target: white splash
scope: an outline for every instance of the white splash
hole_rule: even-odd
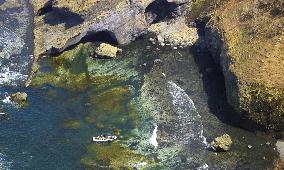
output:
[[[139,163],[132,164],[132,166],[138,169],[143,169],[143,167],[144,167],[149,164],[146,162],[137,162]]]
[[[172,97],[172,101],[177,118],[176,129],[177,134],[174,138],[175,141],[181,143],[185,144],[189,144],[192,140],[196,141],[200,141],[201,144],[206,146],[208,148],[208,144],[203,134],[203,126],[201,121],[201,117],[197,111],[193,101],[187,94],[183,89],[173,82],[169,81],[168,83],[169,91]]]
[[[11,85],[16,85],[20,82],[22,82],[26,80],[28,76],[28,71],[27,69],[29,64],[31,60],[31,56],[22,54],[22,50],[25,46],[24,41],[20,36],[18,32],[12,30],[2,25],[0,25],[0,48],[2,48],[0,51],[0,85],[6,84]]]
[[[10,96],[6,96],[2,101],[3,103],[8,104],[12,104],[13,103],[10,99],[11,97]]]
[[[1,153],[0,154],[0,169],[3,170],[1,169],[6,170],[10,170],[11,168],[11,166],[12,162],[8,161],[5,155]]]
[[[197,168],[197,170],[208,170],[209,168],[210,167],[206,164],[205,164],[202,166]]]
[[[156,149],[158,146],[157,137],[157,133],[158,127],[156,124],[155,127],[153,131],[152,135],[149,140],[149,143],[155,147]]]
[[[0,74],[0,84],[8,84],[15,85],[15,81],[20,80],[26,79],[29,76],[27,75],[21,74],[21,73],[17,71],[13,71],[8,67],[2,67]]]

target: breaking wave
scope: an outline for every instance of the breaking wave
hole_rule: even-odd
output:
[[[0,85],[16,85],[26,80],[28,76],[28,73],[27,68],[32,56],[26,55],[22,53],[23,48],[28,48],[25,45],[24,40],[13,31],[9,29],[4,26],[0,26],[0,80]]]
[[[0,169],[3,170],[10,170],[11,168],[11,166],[12,162],[8,161],[6,156],[4,154],[0,153]]]
[[[171,94],[173,107],[177,118],[175,126],[176,134],[178,134],[174,137],[175,142],[185,144],[189,144],[193,141],[196,141],[205,146],[208,147],[208,144],[204,135],[203,134],[203,126],[201,121],[201,117],[198,112],[192,100],[183,89],[178,86],[178,85],[171,81],[168,82],[169,93]]]

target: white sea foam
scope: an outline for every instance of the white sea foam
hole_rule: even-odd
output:
[[[132,166],[138,169],[141,169],[147,165],[149,164],[146,162],[137,162],[139,163],[132,164]]]
[[[5,97],[2,101],[3,103],[8,104],[12,104],[12,101],[10,100],[10,96],[5,96]]]
[[[153,131],[152,135],[149,140],[149,143],[155,147],[156,149],[158,146],[157,137],[157,133],[158,127],[156,124],[155,127]]]
[[[22,50],[24,47],[24,40],[15,32],[2,25],[1,27],[0,25],[0,47],[2,48],[0,52],[0,85],[7,84],[12,85],[16,85],[19,83],[17,82],[22,82],[27,79],[28,75],[27,74],[27,69],[32,56],[27,55],[23,55],[21,54]]]
[[[22,74],[21,72],[10,70],[10,68],[8,67],[4,67],[3,69],[3,66],[1,70],[0,68],[1,73],[0,71],[0,83],[1,85],[5,84],[16,85],[15,81],[19,81],[27,79],[28,75]]]
[[[0,169],[3,170],[10,170],[11,168],[11,166],[12,162],[7,160],[7,158],[4,154],[0,153]]]
[[[209,168],[210,167],[206,164],[205,164],[202,166],[197,168],[197,170],[208,170]]]
[[[2,51],[0,53],[0,57],[8,59],[9,58],[11,54],[16,54],[20,53],[22,48],[23,48],[24,44],[24,42],[17,34],[6,27],[5,26],[1,26],[0,29],[1,29],[0,36],[0,46],[2,46],[4,47]]]
[[[169,91],[172,97],[172,101],[177,119],[176,130],[177,134],[175,138],[176,142],[180,142],[184,144],[188,144],[192,141],[200,141],[200,143],[206,146],[207,148],[208,144],[204,135],[203,134],[203,126],[201,121],[201,117],[198,112],[195,106],[193,101],[187,94],[183,89],[173,82],[169,81],[168,83]]]

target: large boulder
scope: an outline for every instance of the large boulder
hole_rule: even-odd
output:
[[[211,143],[211,145],[210,143],[212,149],[217,152],[229,151],[231,147],[232,143],[231,137],[227,134],[225,134],[221,136],[214,139]]]
[[[116,47],[109,44],[103,43],[102,43],[97,47],[95,53],[96,51],[96,54],[100,56],[113,58],[116,57],[117,53],[122,50],[120,50],[120,49]]]
[[[27,100],[27,95],[28,97],[27,93],[23,92],[16,92],[18,93],[11,94],[10,97],[11,101],[16,102],[14,103],[22,104],[26,102]]]

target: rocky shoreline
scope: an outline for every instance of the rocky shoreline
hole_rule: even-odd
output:
[[[204,37],[197,35],[199,29],[189,25],[186,19],[199,4],[184,0],[133,0],[129,1],[121,0],[113,2],[89,0],[81,4],[66,0],[31,0],[36,15],[34,21],[34,64],[27,85],[39,83],[33,81],[34,74],[37,70],[37,62],[44,56],[61,55],[67,51],[66,58],[69,49],[80,46],[81,43],[94,42],[100,42],[111,44],[114,50],[110,55],[113,59],[118,50],[115,46],[121,47],[150,32],[155,35],[152,43],[162,46],[172,46],[173,50],[199,44],[204,49],[208,49],[216,62],[221,67],[225,82],[227,99],[228,103],[236,110],[239,116],[259,125],[262,130],[272,130],[278,132],[284,131],[284,85],[283,74],[284,56],[283,33],[280,32],[283,27],[283,10],[281,5],[275,6],[267,1],[257,0],[257,4],[250,0],[245,0],[239,3],[233,2],[221,3],[209,13],[198,18],[206,23],[204,27]],[[157,132],[163,133],[163,126],[169,126],[162,123],[173,118],[163,110],[154,113],[162,125]],[[55,84],[66,81],[69,86],[73,80],[89,79],[87,73],[82,71],[82,77],[70,77],[72,80],[53,80]],[[87,44],[87,53],[92,56],[95,52],[93,45]],[[270,26],[275,29],[266,31],[259,28],[267,25],[269,21],[274,21]],[[166,141],[169,136],[170,132],[164,132],[162,139]],[[277,14],[270,14],[275,9],[279,10]],[[160,60],[155,60],[154,65],[159,65]],[[163,79],[164,75],[160,75],[161,81],[165,83]],[[153,95],[152,97],[153,102],[158,102]],[[252,9],[259,9],[254,13]],[[62,73],[59,67],[58,74]],[[262,8],[263,4],[269,6]],[[283,139],[283,134],[278,136]],[[165,106],[165,110],[171,110]],[[74,21],[68,18],[73,17]],[[275,5],[279,2],[275,0]],[[180,152],[179,147],[176,152]],[[180,28],[182,31],[175,30]],[[265,22],[259,21],[265,19]]]
[[[283,29],[284,25],[284,16],[280,15],[274,18],[267,12],[275,8],[280,10],[284,10],[283,8],[277,6],[277,1],[273,6],[271,2],[262,1],[258,1],[254,4],[248,0],[241,3],[236,3],[232,2],[222,6],[212,15],[205,28],[205,39],[207,46],[216,62],[220,64],[224,74],[228,101],[234,109],[238,111],[242,117],[245,117],[260,125],[265,129],[280,131],[284,131],[284,85],[283,74],[284,56],[283,33],[277,33],[277,29]],[[261,34],[256,31],[261,31],[260,27],[264,26],[267,21],[278,24],[279,28],[272,29]],[[253,8],[259,9],[258,13],[252,14],[250,13]],[[250,18],[241,20],[245,16],[250,14]],[[267,5],[266,9],[261,9],[263,4]],[[253,32],[257,32],[245,35],[246,32]],[[274,34],[269,38],[267,34]],[[242,12],[237,13],[236,10],[241,10]],[[248,5],[250,9],[246,9]],[[264,21],[259,21],[261,19]]]
[[[139,1],[117,1],[111,5],[104,2],[90,1],[83,4],[65,3],[68,1],[60,0],[55,1],[44,0],[40,1],[31,1],[36,14],[35,19],[35,27],[34,31],[35,39],[34,61],[41,55],[54,54],[63,51],[69,47],[80,42],[89,41],[104,41],[116,44],[126,44],[132,41],[136,38],[146,33],[147,29],[157,35],[158,42],[163,46],[169,42],[175,46],[183,46],[187,43],[192,44],[197,41],[196,31],[175,34],[167,33],[173,28],[162,27],[163,22],[157,22],[163,19],[173,20],[174,21],[163,25],[176,25],[180,26],[186,23],[179,23],[175,21],[186,15],[190,15],[191,9],[199,5],[186,1],[155,1],[151,0]],[[277,63],[280,68],[283,64],[283,42],[281,46],[281,34],[277,35],[278,42],[274,45],[279,49],[278,58],[273,57],[277,54],[268,56],[264,54],[264,58],[252,59],[249,65],[250,59],[246,61],[245,57],[239,57],[232,52],[236,51],[243,52],[245,56],[252,58],[259,53],[250,54],[251,52],[245,54],[245,49],[240,46],[231,46],[231,42],[234,42],[237,37],[232,39],[230,35],[238,36],[236,30],[232,30],[222,25],[222,10],[237,9],[243,7],[237,7],[234,2],[219,6],[215,11],[214,15],[208,16],[211,18],[207,24],[205,30],[205,39],[204,41],[216,62],[220,64],[224,74],[228,101],[231,105],[236,110],[244,117],[251,120],[260,125],[265,129],[276,130],[283,130],[284,100],[283,83],[281,75],[283,68],[275,69],[269,69],[269,67],[274,67],[273,63]],[[74,23],[69,23],[68,16],[80,16],[80,18],[74,19]],[[260,71],[252,71],[245,73],[246,70],[251,70],[247,65]],[[280,14],[278,23],[283,24],[283,18]],[[52,23],[48,16],[53,20],[62,20],[57,23]],[[265,72],[271,75],[267,78],[263,76]],[[242,5],[249,4],[251,1],[247,0]],[[159,6],[167,9],[169,11],[163,11]],[[186,34],[193,38],[185,39]],[[101,35],[107,38],[101,40]],[[256,21],[260,17],[256,14]],[[265,68],[259,67],[261,63]],[[239,29],[244,29],[241,25]],[[267,80],[266,84],[263,83]]]

